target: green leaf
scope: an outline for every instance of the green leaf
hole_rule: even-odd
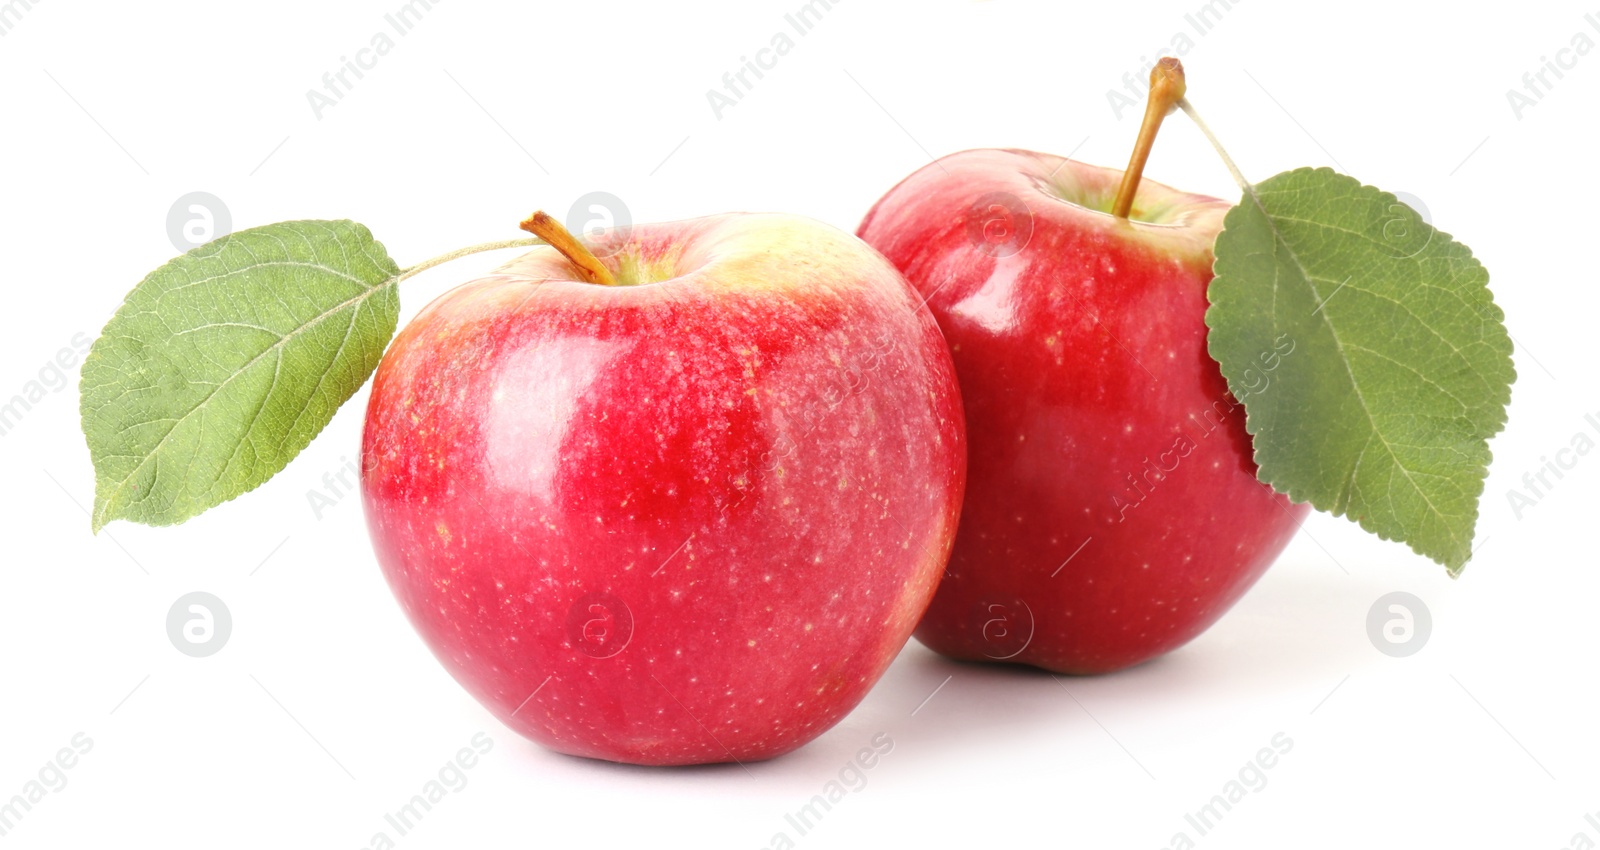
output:
[[[1261,480],[1295,500],[1353,520],[1382,538],[1399,540],[1458,574],[1468,559],[1490,455],[1486,440],[1504,427],[1512,380],[1511,341],[1487,286],[1488,274],[1465,247],[1429,225],[1389,194],[1327,169],[1298,169],[1262,181],[1229,212],[1215,246],[1215,277],[1209,289],[1209,349],[1244,407]]]
[[[396,327],[399,308],[395,280],[400,270],[366,228],[351,221],[299,221],[274,224],[238,232],[195,249],[153,271],[130,294],[94,344],[82,368],[80,414],[97,477],[92,529],[117,518],[164,526],[177,523],[261,485],[300,452],[372,373]]]

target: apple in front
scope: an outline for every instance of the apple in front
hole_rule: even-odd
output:
[[[650,765],[759,760],[794,750],[832,726],[858,703],[904,645],[933,593],[954,536],[965,477],[966,448],[960,399],[947,348],[921,299],[883,258],[855,237],[806,218],[736,214],[612,231],[589,245],[616,285],[590,283],[566,254],[542,246],[431,303],[397,336],[377,371],[365,420],[361,483],[369,530],[386,579],[417,631],[451,674],[507,726],[550,748],[573,755]]]
[[[916,172],[888,193],[867,215],[858,234],[885,254],[925,295],[952,349],[967,418],[970,458],[966,499],[948,572],[915,636],[951,658],[1018,662],[1066,673],[1100,673],[1133,665],[1172,650],[1200,634],[1238,600],[1285,547],[1307,510],[1258,482],[1242,408],[1207,352],[1205,314],[1213,245],[1229,203],[1140,182],[1128,220],[1109,214],[1123,172],[1019,150],[973,150],[949,156]],[[1251,391],[1270,392],[1271,369],[1294,352],[1294,339],[1261,338],[1261,364]]]

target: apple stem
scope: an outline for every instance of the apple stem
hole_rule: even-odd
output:
[[[1180,98],[1178,105],[1193,122],[1211,144],[1221,158],[1228,169],[1233,179],[1240,189],[1246,193],[1254,196],[1253,188],[1231,157],[1190,102],[1185,98]]]
[[[1156,136],[1165,117],[1186,95],[1186,81],[1182,64],[1174,57],[1162,57],[1152,69],[1146,109],[1136,142],[1113,205],[1112,213],[1115,217],[1126,220],[1131,212],[1133,201]]]
[[[515,247],[528,247],[545,244],[544,239],[532,238],[505,240],[478,244],[461,248],[430,259],[404,269],[395,279],[396,284],[424,271],[447,262],[476,253]]]
[[[573,264],[579,273],[587,282],[610,286],[617,285],[617,280],[606,266],[560,223],[541,210],[534,213],[520,224],[520,228],[536,235],[558,251]]]

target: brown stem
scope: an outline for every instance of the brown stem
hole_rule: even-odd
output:
[[[520,224],[520,228],[537,236],[553,247],[572,263],[583,279],[590,283],[612,286],[617,284],[615,277],[605,265],[560,223],[541,210],[534,213]]]
[[[1165,117],[1186,95],[1186,83],[1183,67],[1176,57],[1162,57],[1151,71],[1147,105],[1137,140],[1114,202],[1112,214],[1118,218],[1128,219],[1135,195],[1156,136]]]

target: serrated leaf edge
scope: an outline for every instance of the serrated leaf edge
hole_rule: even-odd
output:
[[[1359,527],[1383,540],[1403,543],[1415,553],[1444,566],[1452,579],[1458,577],[1472,556],[1471,541],[1466,542],[1467,555],[1457,562],[1443,560],[1423,551],[1415,543],[1395,536],[1391,536],[1369,524],[1366,516],[1351,516],[1347,510],[1339,508],[1324,508],[1313,501],[1304,487],[1296,488],[1266,475],[1258,457],[1258,451],[1252,438],[1252,461],[1257,466],[1257,478],[1275,490],[1288,496],[1292,502],[1307,503],[1334,516],[1346,517],[1357,523]],[[1509,389],[1507,398],[1500,407],[1501,413],[1496,429],[1482,441],[1486,459],[1481,473],[1476,476],[1478,486],[1469,517],[1472,525],[1475,529],[1481,514],[1479,506],[1494,453],[1488,446],[1488,440],[1504,429],[1507,419],[1506,410],[1509,405]],[[1244,190],[1266,220],[1276,242],[1284,248],[1302,274],[1309,280],[1311,275],[1301,263],[1276,226],[1256,190],[1256,183],[1249,183]],[[1326,172],[1331,175],[1352,181],[1362,188],[1372,189],[1395,203],[1400,203],[1394,194],[1362,182],[1353,177],[1340,173],[1329,167],[1311,167],[1307,166],[1279,173],[1268,180],[1291,174]],[[1427,223],[1437,235],[1460,247],[1466,254],[1466,259],[1483,271],[1485,278],[1489,277],[1487,270],[1475,256],[1467,245],[1454,239],[1450,234]],[[1232,213],[1231,209],[1229,214],[1224,216],[1223,227],[1213,245],[1213,282],[1218,276],[1216,265],[1220,260],[1215,248],[1228,228],[1228,221]],[[1260,426],[1254,423],[1249,403],[1245,400],[1245,428],[1254,439]],[[1220,361],[1211,347],[1210,333],[1216,330],[1212,323],[1209,306],[1205,320],[1208,330],[1208,351],[1220,365]],[[1489,295],[1489,303],[1499,310],[1503,322],[1504,312],[1494,301],[1492,290],[1484,286]],[[1407,481],[1411,481],[1410,473],[1395,458],[1395,466],[1406,473]],[[1371,422],[1371,414],[1362,398],[1362,409]],[[1516,378],[1515,364],[1512,360],[1511,384]],[[1230,386],[1231,393],[1233,382],[1224,375]],[[1355,392],[1360,400],[1360,390],[1356,387]],[[1354,375],[1351,375],[1352,387],[1355,387]],[[1424,496],[1424,500],[1432,507],[1432,502]],[[1242,202],[1234,207],[1243,207]],[[1372,429],[1377,432],[1375,422]],[[1338,344],[1337,333],[1334,338]]]
[[[355,234],[370,246],[379,249],[393,271],[386,280],[370,287],[364,292],[326,311],[287,334],[236,370],[174,423],[152,449],[127,476],[114,484],[109,492],[104,492],[105,482],[96,471],[96,489],[91,520],[91,532],[97,534],[108,522],[125,517],[123,513],[110,514],[113,499],[122,493],[130,480],[143,468],[177,428],[238,375],[244,372],[269,353],[278,349],[293,337],[341,310],[355,304],[352,313],[352,326],[363,302],[374,295],[391,291],[406,272],[395,262],[381,242],[377,240],[366,226],[349,219],[325,220],[305,219],[279,222],[264,226],[303,224],[339,224],[349,226]],[[83,394],[83,375],[90,363],[105,355],[92,346],[79,371],[80,417],[89,412],[81,409]],[[209,510],[227,503],[255,489],[270,480],[270,476],[261,482],[251,485],[205,509]],[[328,423],[324,424],[309,435],[305,445],[284,459],[285,467],[326,428]],[[100,337],[104,335],[105,329],[122,317],[130,305],[126,297],[101,331]],[[216,251],[218,239],[190,250],[181,256],[199,255],[203,252]],[[155,526],[177,525],[192,516],[166,521],[157,520],[146,523]],[[169,260],[146,275],[130,294],[147,281],[173,260]],[[276,265],[307,265],[303,263],[264,263],[251,268],[263,268]],[[361,252],[376,265],[383,266],[366,247]],[[363,385],[376,369],[376,364],[362,379]],[[359,284],[364,282],[348,275],[341,275]],[[247,231],[240,231],[221,238],[228,239]]]

